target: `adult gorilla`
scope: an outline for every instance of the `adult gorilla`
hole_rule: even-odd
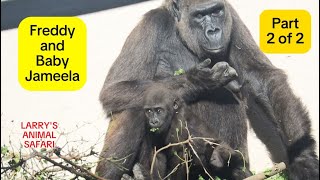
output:
[[[247,157],[247,129],[245,121],[245,109],[241,106],[228,98],[228,91],[224,89],[217,93],[209,93],[214,83],[212,79],[214,72],[209,68],[198,68],[197,64],[201,63],[207,58],[212,59],[211,68],[216,62],[226,61],[237,71],[239,80],[245,84],[240,90],[247,100],[247,115],[253,128],[258,136],[266,145],[274,162],[284,161],[288,165],[290,179],[318,179],[319,173],[319,162],[315,153],[315,142],[310,133],[310,120],[306,111],[299,100],[292,92],[288,84],[286,75],[280,70],[273,66],[254,41],[249,31],[228,2],[221,0],[166,0],[164,5],[147,13],[127,39],[119,56],[111,68],[101,92],[100,99],[107,114],[112,116],[97,170],[98,175],[111,179],[119,179],[125,168],[130,170],[140,149],[140,145],[145,131],[143,124],[143,118],[138,117],[132,108],[140,107],[146,87],[151,86],[158,79],[184,93],[184,98],[194,102],[192,110],[210,126],[216,128],[221,139],[227,143],[233,148],[242,151]],[[173,76],[174,72],[180,68],[187,70],[186,74],[179,76]],[[126,157],[126,161],[122,164],[114,160]]]

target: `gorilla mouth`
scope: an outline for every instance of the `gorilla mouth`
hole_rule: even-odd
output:
[[[209,48],[203,47],[203,49],[207,52],[213,53],[217,53],[221,51],[223,49],[224,49],[223,45],[222,47],[216,48]]]
[[[154,128],[160,129],[162,127],[162,123],[159,123],[155,124],[149,124],[149,126],[151,129]]]

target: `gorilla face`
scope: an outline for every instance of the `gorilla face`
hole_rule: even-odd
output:
[[[144,98],[144,107],[145,115],[147,119],[147,125],[149,126],[150,130],[154,128],[157,129],[155,132],[160,133],[165,133],[169,128],[171,126],[172,120],[179,106],[178,107],[178,102],[177,97],[173,94],[175,93],[162,86],[156,85],[155,86],[148,89],[145,97]]]
[[[175,1],[173,3],[173,9],[175,13],[177,22],[177,26],[179,34],[182,40],[186,45],[190,49],[196,54],[200,57],[204,54],[209,56],[219,54],[226,51],[230,40],[231,35],[232,23],[232,18],[230,13],[227,9],[224,0],[188,0],[179,2]]]
[[[170,112],[167,111],[165,107],[157,106],[155,107],[145,107],[145,114],[148,120],[148,125],[152,128],[157,128],[161,129],[165,128],[163,124],[170,123],[171,122],[165,122],[170,120],[169,116]]]

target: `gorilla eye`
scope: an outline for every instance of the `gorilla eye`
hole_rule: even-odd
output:
[[[162,113],[164,111],[160,108],[158,108],[157,111],[157,113]]]
[[[203,18],[203,15],[199,13],[199,14],[196,15],[196,18],[200,19]]]
[[[145,112],[149,114],[153,112],[152,111],[151,109],[146,109]]]
[[[223,13],[223,9],[222,8],[218,8],[214,10],[211,14],[213,16],[221,16]]]

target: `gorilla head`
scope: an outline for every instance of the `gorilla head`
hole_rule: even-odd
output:
[[[181,38],[188,48],[199,57],[203,58],[204,55],[209,56],[215,56],[223,54],[227,51],[231,35],[232,25],[232,18],[231,13],[227,10],[226,5],[224,0],[195,0],[191,1],[179,0],[168,0],[167,3],[168,9],[171,9],[175,18],[179,34]]]
[[[157,129],[156,133],[162,134],[168,130],[171,124],[173,118],[176,113],[176,111],[179,107],[178,103],[178,99],[173,92],[159,84],[148,88],[146,95],[144,99],[144,110],[148,121],[147,123],[150,129]]]

